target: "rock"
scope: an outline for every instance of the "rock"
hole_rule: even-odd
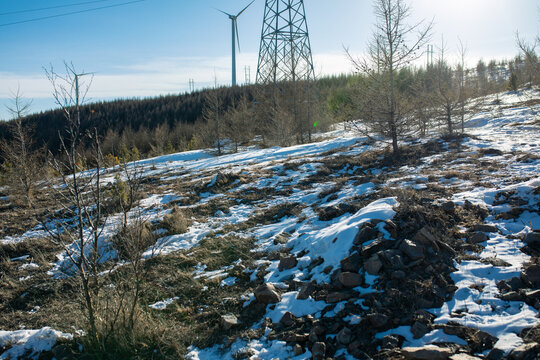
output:
[[[509,355],[509,359],[514,360],[533,360],[538,359],[536,355],[540,354],[540,345],[534,342],[532,343],[524,344],[518,347],[511,351]]]
[[[397,225],[391,220],[389,219],[385,221],[385,227],[388,232],[389,232],[391,237],[395,239],[398,237],[398,230]]]
[[[235,315],[229,314],[227,315],[222,315],[221,318],[221,323],[222,327],[226,330],[228,330],[240,324],[239,320],[238,319]]]
[[[499,258],[495,257],[487,257],[482,259],[479,261],[486,264],[490,264],[497,267],[509,267],[512,265],[511,264]]]
[[[427,345],[423,347],[408,347],[401,349],[401,354],[405,356],[407,359],[430,360],[445,360],[449,358],[453,353],[450,349],[446,348],[439,347],[434,345]]]
[[[372,326],[377,329],[380,329],[385,327],[388,323],[389,319],[387,315],[381,314],[369,314],[368,316],[367,314],[367,319]]]
[[[422,337],[429,332],[429,329],[427,325],[422,322],[416,321],[411,327],[411,332],[413,335],[413,339],[418,339]]]
[[[486,358],[488,360],[500,360],[504,358],[505,357],[505,353],[503,350],[499,349],[492,349],[488,354]]]
[[[347,272],[343,272],[339,274],[338,278],[340,283],[345,287],[349,288],[353,288],[362,285],[363,281],[364,280],[362,275],[357,273]]]
[[[403,342],[403,339],[402,339],[396,335],[385,335],[381,340],[381,347],[384,349],[389,349],[400,348]]]
[[[290,237],[291,236],[287,233],[281,233],[277,235],[276,235],[273,242],[275,246],[276,245],[283,245],[287,243]]]
[[[532,303],[534,304],[535,301],[539,299],[540,299],[540,289],[536,290],[534,290],[525,292],[525,296],[526,300],[529,304]]]
[[[290,256],[288,257],[283,257],[281,258],[278,266],[278,270],[281,271],[291,269],[295,267],[298,263],[298,261],[295,256]]]
[[[309,340],[309,334],[305,333],[304,334],[296,333],[289,333],[289,335],[284,339],[288,342],[301,342],[303,343]]]
[[[522,272],[522,276],[528,281],[533,284],[534,287],[540,286],[540,265],[536,264],[528,267]]]
[[[282,317],[280,321],[280,323],[287,327],[294,325],[295,321],[295,316],[291,313],[287,311]]]
[[[524,287],[525,287],[521,278],[517,277],[514,277],[508,280],[502,280],[498,282],[497,281],[497,286],[501,292],[518,291]]]
[[[387,240],[383,238],[377,238],[368,244],[363,246],[362,245],[361,251],[362,255],[366,258],[371,256],[376,253],[378,253],[393,246],[396,242],[392,240]]]
[[[503,294],[499,297],[503,300],[508,301],[522,301],[524,300],[524,296],[520,293],[514,291],[510,291],[510,292]]]
[[[377,236],[378,231],[374,229],[371,224],[365,224],[359,231],[355,237],[354,240],[354,244],[356,245],[360,245],[368,241],[375,239]]]
[[[401,251],[396,249],[387,249],[389,250],[382,251],[380,254],[390,265],[392,269],[400,269],[404,267],[404,264]]]
[[[313,346],[311,350],[312,354],[312,359],[317,360],[321,360],[325,359],[326,350],[326,346],[325,343],[321,342],[316,342]]]
[[[296,299],[300,300],[304,300],[309,298],[313,292],[314,290],[314,286],[312,282],[308,282],[310,283],[303,284],[300,289],[297,295]]]
[[[300,344],[296,344],[293,349],[293,352],[295,356],[298,356],[304,353],[304,351],[301,345]]]
[[[266,304],[270,304],[277,303],[281,301],[281,297],[276,291],[274,286],[269,283],[261,285],[254,290],[254,294],[256,299],[261,303]]]
[[[474,224],[472,228],[474,232],[483,232],[494,233],[498,232],[498,228],[494,225],[482,224]]]
[[[329,293],[326,297],[326,303],[335,303],[347,300],[352,297],[352,294],[344,292],[332,292],[334,293]]]
[[[395,270],[397,271],[392,272],[391,277],[392,279],[401,280],[406,278],[406,273],[404,271],[400,270]]]
[[[341,344],[346,345],[347,345],[351,342],[352,338],[352,332],[349,328],[345,327],[337,334],[336,340]]]
[[[234,359],[241,360],[248,359],[255,355],[256,353],[254,349],[248,347],[244,347],[234,352],[233,357]]]
[[[403,253],[407,255],[410,259],[414,261],[416,260],[423,259],[424,257],[424,248],[420,245],[409,240],[405,239],[401,244],[399,248]]]
[[[489,238],[485,233],[476,231],[470,234],[468,239],[467,240],[468,243],[475,244],[481,243],[488,240]]]
[[[342,271],[347,272],[358,272],[361,266],[362,259],[361,255],[357,252],[355,252],[349,256],[340,261]]]
[[[440,205],[443,210],[449,212],[454,211],[455,207],[455,203],[452,201],[447,201],[445,202],[444,202]]]
[[[481,360],[481,358],[473,356],[467,354],[461,353],[462,354],[457,354],[453,355],[448,359],[452,360]]]
[[[524,240],[524,242],[530,245],[536,245],[540,244],[540,233],[539,231],[536,231],[528,233]]]
[[[374,255],[370,257],[367,261],[364,262],[364,268],[368,274],[373,275],[377,275],[382,267],[384,265],[383,264],[378,255],[374,253]]]

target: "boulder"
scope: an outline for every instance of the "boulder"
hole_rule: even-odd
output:
[[[341,272],[338,277],[339,281],[344,287],[351,288],[357,287],[363,284],[363,277],[361,274],[349,272]]]
[[[361,256],[358,252],[355,252],[349,256],[340,261],[342,271],[349,272],[358,272],[361,266],[362,261],[362,257]]]
[[[300,344],[296,344],[293,349],[293,352],[295,356],[298,356],[304,353],[304,351],[301,345]]]
[[[456,354],[451,356],[449,359],[452,360],[481,360],[481,358],[469,355],[464,353],[459,353],[461,354]]]
[[[352,297],[352,294],[344,292],[332,292],[334,293],[329,293],[326,297],[326,303],[336,303],[347,300]]]
[[[401,350],[401,354],[405,356],[407,359],[430,360],[447,360],[453,354],[452,350],[433,345],[427,345],[423,347],[406,347]]]
[[[325,359],[326,349],[326,344],[322,342],[315,342],[311,350],[312,354],[312,358],[315,360],[321,360]]]
[[[500,298],[505,301],[522,301],[524,300],[524,296],[521,293],[513,291],[511,291],[507,293],[501,295]]]
[[[429,329],[427,325],[422,322],[416,321],[411,327],[411,332],[413,335],[413,339],[418,339],[422,337],[429,332]]]
[[[381,340],[381,347],[384,349],[392,349],[401,347],[401,346],[403,342],[403,338],[401,338],[397,335],[385,335]]]
[[[261,303],[266,304],[270,304],[277,303],[281,301],[281,296],[277,292],[272,284],[267,283],[262,285],[261,285],[254,290],[254,294],[256,299]]]
[[[540,354],[540,344],[534,342],[530,343],[521,345],[510,352],[509,359],[514,360],[529,360],[538,359],[537,355]]]
[[[379,329],[384,328],[388,323],[389,319],[387,315],[381,314],[370,314],[366,317],[369,322],[374,328]]]
[[[352,338],[352,332],[349,328],[345,327],[337,334],[336,340],[339,341],[337,342],[343,345],[347,345],[351,342]]]
[[[369,224],[364,224],[357,234],[354,239],[354,244],[356,245],[360,245],[370,240],[372,240],[376,238],[378,233],[378,231],[374,229],[372,225],[368,223]]]
[[[535,264],[526,268],[522,273],[522,277],[526,280],[533,284],[533,286],[540,286],[540,265],[536,264]]]
[[[524,240],[524,242],[530,245],[540,245],[540,232],[536,231],[535,231],[527,234]]]
[[[287,311],[282,317],[280,321],[280,323],[287,327],[294,325],[295,321],[295,316],[291,313]]]
[[[449,212],[454,211],[455,207],[455,203],[452,201],[446,201],[440,204],[440,205],[443,210]]]
[[[494,225],[482,224],[475,224],[474,226],[473,224],[472,230],[475,232],[483,232],[494,233],[498,232],[498,228]]]
[[[470,234],[467,240],[468,243],[475,244],[481,243],[488,240],[489,238],[486,234],[482,232],[477,231]]]
[[[405,239],[401,244],[399,248],[402,252],[408,256],[412,261],[423,259],[424,257],[424,247],[419,244],[413,242],[409,240]]]
[[[400,250],[396,249],[389,249],[383,251],[379,253],[379,256],[385,259],[390,265],[392,269],[400,269],[404,267],[404,264],[402,254],[403,254]]]
[[[295,267],[298,263],[298,261],[295,256],[289,256],[287,257],[283,257],[281,258],[278,266],[278,270],[281,271],[291,269]]]
[[[239,320],[238,319],[235,315],[229,314],[227,315],[222,315],[221,318],[221,323],[222,327],[226,330],[228,330],[240,324]]]
[[[310,297],[313,292],[315,288],[312,282],[308,282],[310,283],[306,283],[301,286],[299,291],[296,297],[299,300],[304,300]]]
[[[377,275],[382,267],[384,265],[383,264],[378,255],[374,253],[374,255],[370,257],[367,261],[364,262],[364,268],[368,274],[373,275]]]

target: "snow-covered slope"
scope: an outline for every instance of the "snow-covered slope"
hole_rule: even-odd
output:
[[[499,95],[500,104],[487,106],[468,122],[464,140],[423,139],[404,144],[403,158],[396,163],[379,147],[352,133],[340,132],[340,136],[317,143],[281,148],[257,149],[216,157],[201,150],[148,159],[132,164],[154,181],[145,188],[147,195],[131,213],[132,218],[141,213],[157,227],[174,206],[193,215],[187,232],[159,237],[157,244],[145,253],[146,259],[185,251],[187,255],[209,237],[253,239],[252,262],[241,258],[225,267],[208,269],[205,263],[193,268],[193,276],[209,286],[219,278],[219,287],[235,288],[243,309],[234,315],[241,322],[224,330],[222,340],[208,348],[189,347],[188,359],[360,358],[365,355],[386,358],[414,357],[415,346],[443,359],[462,352],[478,358],[508,354],[539,339],[522,332],[539,326],[538,269],[530,264],[538,261],[540,247],[531,240],[540,229],[540,105],[523,105],[524,100],[539,99],[540,95],[528,92],[528,99],[512,94]],[[23,354],[19,348],[36,353],[49,350],[53,345],[52,336],[69,337],[65,334],[43,329],[37,332],[0,331],[0,358],[17,358]],[[117,256],[109,241],[121,218],[111,216],[101,237],[106,260]],[[46,235],[38,227],[23,234],[0,239],[3,246]],[[61,254],[48,273],[55,278],[70,272],[69,259]],[[151,311],[160,311],[180,300],[179,293],[165,299],[156,298]],[[262,306],[263,312],[255,319],[244,314]],[[33,345],[41,332],[48,345]],[[113,169],[103,182],[113,182]]]

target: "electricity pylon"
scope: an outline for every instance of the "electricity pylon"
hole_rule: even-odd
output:
[[[256,83],[261,84],[268,84],[286,81],[314,80],[315,76],[308,29],[303,0],[266,0],[258,63]]]

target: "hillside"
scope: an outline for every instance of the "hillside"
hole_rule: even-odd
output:
[[[319,142],[284,148],[246,148],[238,153],[216,157],[201,149],[139,161],[129,165],[141,175],[140,200],[127,216],[132,224],[142,219],[155,240],[144,252],[145,280],[141,291],[143,338],[128,356],[141,358],[234,359],[404,359],[537,359],[540,351],[540,117],[540,93],[533,91],[506,93],[484,99],[482,108],[467,124],[465,136],[435,137],[402,141],[400,158],[395,160],[385,146],[341,129],[318,135]],[[82,319],[72,315],[81,312],[73,262],[39,222],[70,225],[71,220],[48,193],[41,193],[38,214],[12,206],[6,189],[0,188],[0,359],[39,358],[81,358],[95,350],[85,347]],[[99,256],[109,270],[100,274],[107,282],[104,293],[115,291],[115,281],[136,262],[125,258],[115,239],[122,220],[121,212],[110,212],[99,238]],[[104,171],[100,182],[111,189],[121,169],[117,167]],[[112,358],[127,357],[128,350],[119,347],[108,354]],[[91,170],[80,176],[93,176]]]

